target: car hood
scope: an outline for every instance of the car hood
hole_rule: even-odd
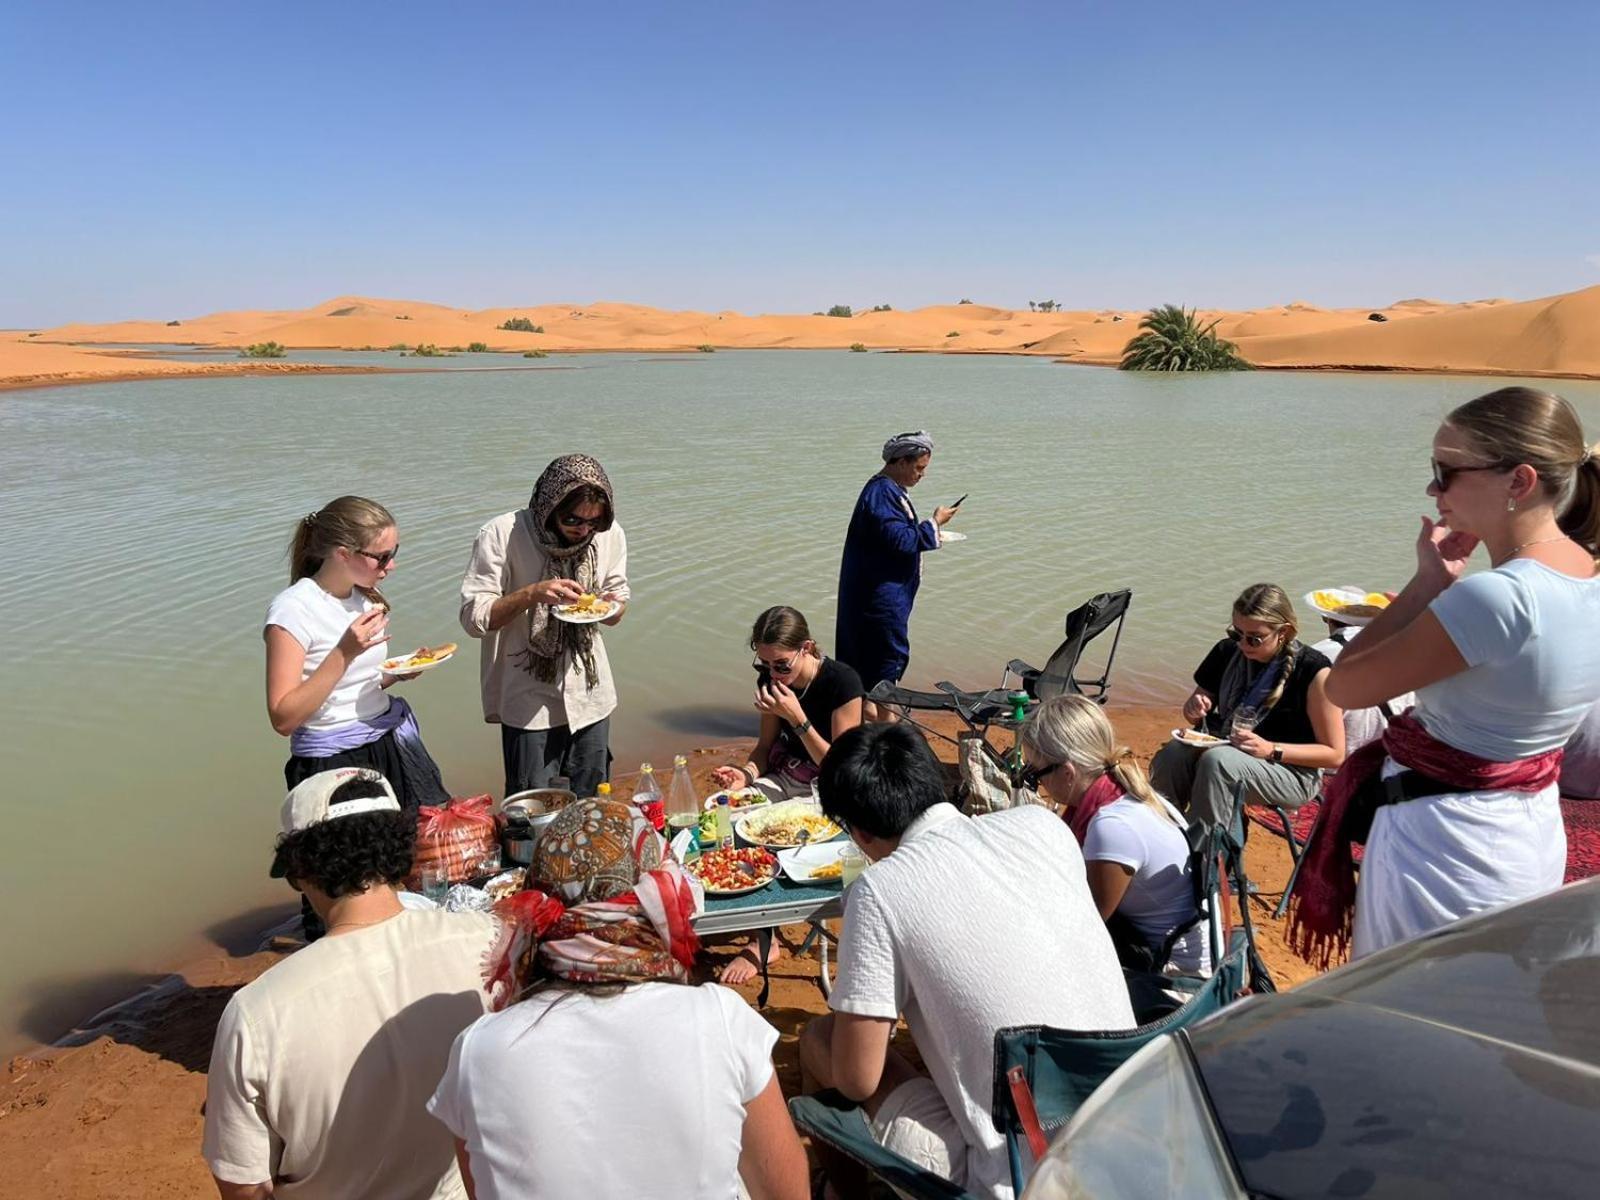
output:
[[[1502,1189],[1510,1195],[1593,1195],[1600,1175],[1600,884],[1600,878],[1397,946],[1280,996],[1255,998],[1192,1030],[1188,1041],[1230,1147],[1250,1190],[1277,1196],[1458,1196]]]

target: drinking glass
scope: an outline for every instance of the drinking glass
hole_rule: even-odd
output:
[[[1235,734],[1245,732],[1252,732],[1260,722],[1263,715],[1258,707],[1241,705],[1234,709],[1230,718],[1230,732]]]
[[[422,895],[440,905],[444,903],[448,895],[450,884],[448,867],[442,865],[423,866],[419,871],[419,887]]]
[[[839,856],[842,866],[841,883],[844,888],[850,887],[866,868],[868,864],[867,856],[851,841],[845,847]]]

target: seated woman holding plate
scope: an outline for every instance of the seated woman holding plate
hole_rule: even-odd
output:
[[[857,672],[845,663],[824,656],[811,637],[805,617],[793,607],[777,606],[764,611],[755,621],[750,639],[758,681],[753,704],[761,716],[758,740],[750,758],[742,767],[726,766],[715,769],[713,778],[723,788],[756,787],[773,801],[811,795],[821,761],[836,738],[862,723],[863,688]]]
[[[1019,733],[1027,777],[1046,798],[1063,808],[1068,824],[1082,848],[1089,889],[1123,964],[1136,969],[1192,974],[1209,972],[1211,965],[1197,906],[1184,818],[1153,789],[1130,749],[1117,746],[1114,729],[1100,706],[1081,695],[1047,699],[1037,707]]]
[[[802,1200],[810,1194],[807,1162],[784,1102],[771,1057],[778,1032],[736,994],[715,984],[693,985],[690,974],[698,943],[688,917],[703,907],[702,889],[665,853],[662,841],[636,809],[621,800],[591,799],[569,804],[541,835],[524,891],[495,907],[506,928],[487,970],[491,1012],[458,1034],[428,1110],[451,1131],[468,1196],[663,1196],[723,1200],[743,1190],[756,1200]]]
[[[1236,791],[1243,783],[1245,801],[1297,808],[1317,794],[1320,771],[1337,769],[1345,759],[1345,734],[1342,713],[1326,696],[1325,685],[1331,664],[1323,654],[1299,642],[1296,613],[1286,593],[1275,584],[1259,583],[1246,588],[1235,601],[1226,637],[1213,646],[1194,674],[1195,688],[1183,705],[1183,717],[1208,736],[1203,745],[1174,739],[1159,751],[1151,763],[1152,784],[1192,819],[1218,825],[1231,819]]]

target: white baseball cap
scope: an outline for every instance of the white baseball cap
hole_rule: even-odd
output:
[[[379,772],[369,768],[347,767],[321,772],[306,779],[288,793],[281,812],[282,829],[285,834],[292,834],[328,820],[377,811],[400,811],[401,806],[389,781]],[[331,795],[341,786],[354,780],[362,780],[380,785],[384,794],[330,802]]]

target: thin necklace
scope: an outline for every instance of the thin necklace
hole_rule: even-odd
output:
[[[1495,566],[1501,565],[1510,560],[1523,550],[1534,546],[1568,540],[1568,535],[1562,534],[1557,536],[1529,541],[1513,547]]]

